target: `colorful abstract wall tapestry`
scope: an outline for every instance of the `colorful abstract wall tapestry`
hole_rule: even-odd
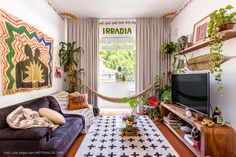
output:
[[[3,91],[3,95],[15,93],[21,91],[51,87],[52,85],[52,78],[53,74],[52,70],[53,62],[53,39],[44,34],[35,28],[29,25],[23,21],[12,15],[0,9],[0,52],[2,63],[2,71]]]

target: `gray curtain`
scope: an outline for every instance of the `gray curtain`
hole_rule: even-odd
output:
[[[67,26],[68,31],[67,33],[68,37],[67,38],[69,42],[76,41],[77,45],[77,46],[81,46],[84,50],[84,53],[81,54],[81,63],[80,67],[84,69],[86,74],[82,77],[82,81],[90,87],[96,90],[97,90],[98,69],[98,52],[99,46],[98,48],[99,36],[99,21],[98,19],[90,18],[74,20],[68,19],[68,28]],[[95,114],[96,114],[100,111],[99,110],[97,106],[97,97],[92,93],[87,90],[87,89],[83,88],[81,92],[84,92],[89,94],[89,101],[93,106],[95,110]]]
[[[150,84],[154,82],[154,79],[157,74],[162,78],[162,86],[167,85],[168,83],[168,72],[171,71],[171,61],[170,56],[167,56],[161,53],[161,45],[165,42],[169,41],[170,39],[170,35],[171,31],[170,26],[170,19],[147,18],[140,18],[136,19],[136,40],[137,56],[136,79],[136,87],[137,92],[141,91],[148,87]],[[149,93],[150,95],[154,93]]]

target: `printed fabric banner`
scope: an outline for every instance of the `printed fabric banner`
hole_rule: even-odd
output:
[[[53,74],[52,70],[53,60],[53,38],[47,36],[34,27],[31,26],[23,21],[12,15],[0,9],[0,52],[2,63],[2,67],[3,95],[16,93],[17,92],[35,89],[47,88],[52,86],[52,78]]]

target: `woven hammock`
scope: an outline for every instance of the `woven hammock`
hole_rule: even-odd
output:
[[[122,103],[122,99],[124,98],[120,98],[105,96],[99,93],[95,90],[89,87],[85,84],[84,85],[85,87],[97,96],[105,100],[116,103]],[[144,95],[146,93],[154,86],[154,83],[152,84],[146,89],[140,92],[135,95],[128,97],[129,99],[136,98],[137,98]]]

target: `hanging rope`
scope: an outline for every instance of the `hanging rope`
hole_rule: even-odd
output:
[[[116,103],[122,103],[122,99],[124,98],[120,98],[105,96],[99,93],[95,90],[89,87],[85,84],[84,85],[85,87],[97,96],[105,100]],[[146,89],[140,92],[135,95],[128,97],[129,99],[136,98],[137,98],[144,95],[146,93],[154,86],[154,83],[152,84]]]

